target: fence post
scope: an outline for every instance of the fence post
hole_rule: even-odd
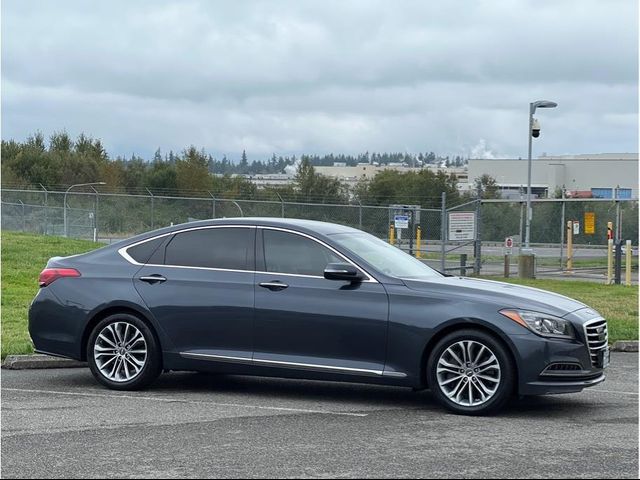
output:
[[[283,199],[279,193],[277,192],[275,192],[279,199],[280,199],[281,205],[281,218],[285,218],[285,203]]]
[[[99,199],[99,195],[97,190],[92,186],[90,186],[91,188],[95,193],[94,207],[93,218],[93,222],[94,226],[93,231],[93,238],[94,242],[97,242],[98,238],[98,217]]]
[[[359,208],[359,229],[362,230],[362,205],[360,201],[361,200],[358,200]]]
[[[615,237],[615,241],[618,242],[621,240],[622,236],[621,225],[622,221],[621,214],[621,206],[620,202],[617,198],[617,189],[616,191],[616,218]]]
[[[445,261],[446,251],[446,192],[442,192],[441,197],[441,272],[445,274],[446,265]]]
[[[519,253],[521,253],[522,249],[523,240],[524,220],[524,214],[525,204],[521,199],[520,206],[520,222],[519,235],[520,239],[519,246]]]
[[[154,205],[154,196],[151,191],[147,188],[145,188],[148,193],[149,193],[151,201],[151,228],[154,229],[155,220]]]
[[[18,200],[21,206],[22,216],[22,231],[26,231],[26,221],[25,204],[21,201],[23,200]]]
[[[481,272],[481,255],[482,257],[481,248],[481,215],[482,193],[482,188],[480,185],[477,192],[478,198],[477,200],[475,216],[476,218],[475,247],[475,253],[474,272],[478,277]]]
[[[572,273],[573,263],[573,222],[568,220],[566,224],[567,234],[567,272]]]
[[[565,195],[565,190],[563,187],[562,192],[561,215],[561,227],[560,250],[560,269],[562,269],[563,263],[563,255],[564,245],[565,237],[564,239],[565,227],[565,208],[566,202],[564,201]]]
[[[216,217],[216,199],[214,195],[209,191],[207,189],[207,193],[211,196],[212,200],[212,219],[215,219]]]
[[[46,188],[40,183],[39,182],[39,186],[43,189],[44,193],[44,235],[48,235],[48,192]]]
[[[614,239],[610,238],[607,243],[607,273],[606,284],[610,286],[612,282],[613,270],[613,247]]]
[[[626,261],[625,284],[627,286],[631,286],[631,277],[632,255],[632,244],[631,240],[626,240]]]

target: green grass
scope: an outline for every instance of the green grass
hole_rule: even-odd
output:
[[[2,231],[1,236],[1,327],[2,336],[1,347],[1,355],[2,359],[11,354],[25,354],[32,353],[32,348],[27,329],[27,313],[31,301],[38,291],[38,278],[39,274],[45,266],[48,259],[54,256],[63,256],[86,252],[104,245],[87,241],[73,240],[57,237],[8,232]]]
[[[103,245],[92,242],[11,232],[1,232],[2,249],[1,324],[2,336],[1,353],[2,359],[11,354],[24,354],[31,353],[32,349],[27,329],[27,314],[29,305],[39,288],[37,282],[39,274],[50,257],[70,255],[88,251]],[[633,339],[638,339],[638,287],[609,286],[588,282],[556,280],[528,280],[495,278],[498,280],[532,286],[556,292],[579,300],[596,309],[609,320],[611,341]]]
[[[564,295],[580,301],[595,309],[608,320],[610,339],[611,343],[620,340],[637,340],[639,323],[638,316],[638,287],[634,286],[630,287],[619,285],[606,286],[602,284],[583,281],[557,280],[538,279],[534,280],[512,279],[505,279],[501,277],[494,277],[495,280],[535,287]]]

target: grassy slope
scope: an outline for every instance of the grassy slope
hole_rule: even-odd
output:
[[[2,232],[2,285],[1,312],[2,334],[2,359],[8,354],[31,353],[31,346],[27,330],[27,313],[30,302],[38,290],[37,277],[50,257],[69,255],[88,251],[102,245],[91,242],[65,239],[60,237],[42,236],[9,232]],[[596,309],[610,321],[611,340],[638,339],[638,291],[637,287],[612,286],[608,287],[590,282],[543,280],[522,281],[515,278],[507,281],[529,285],[557,292],[577,299],[586,303]]]
[[[32,349],[27,329],[27,312],[31,301],[38,290],[38,275],[45,266],[48,259],[54,256],[63,256],[86,252],[103,245],[87,241],[71,240],[58,237],[33,235],[3,231],[1,235],[2,256],[1,263],[2,270],[1,279],[1,328],[2,334],[1,353],[2,359],[8,354],[20,354],[31,353]]]

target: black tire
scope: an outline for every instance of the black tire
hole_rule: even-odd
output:
[[[145,322],[136,316],[126,313],[118,313],[109,316],[98,323],[92,331],[89,337],[87,345],[87,361],[93,375],[98,382],[110,389],[116,390],[127,391],[138,390],[146,388],[154,382],[162,372],[162,360],[161,349],[155,335]],[[107,327],[118,323],[131,324],[143,335],[146,346],[146,357],[144,365],[139,372],[131,380],[123,381],[115,381],[110,379],[101,372],[94,355],[96,344],[99,334]]]
[[[440,404],[454,413],[468,415],[486,415],[494,413],[501,409],[512,398],[516,381],[516,371],[511,356],[501,342],[491,335],[482,331],[470,329],[465,329],[449,333],[437,343],[429,356],[427,363],[427,379],[429,387],[433,395]],[[462,405],[449,398],[443,389],[439,383],[437,369],[439,360],[448,348],[464,341],[473,343],[478,352],[477,344],[483,345],[491,351],[497,360],[499,367],[499,382],[495,388],[495,393],[490,398],[480,405]],[[469,384],[465,383],[469,389],[474,391],[474,395],[480,395]],[[472,378],[463,379],[464,382],[470,382]],[[466,376],[466,374],[459,373],[462,377]],[[451,384],[456,385],[457,379]],[[478,396],[478,401],[482,400]]]

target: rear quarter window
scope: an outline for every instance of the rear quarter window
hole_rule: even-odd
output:
[[[151,257],[166,239],[166,237],[160,237],[128,248],[127,251],[128,255],[136,261],[136,262],[144,264],[148,262]]]

